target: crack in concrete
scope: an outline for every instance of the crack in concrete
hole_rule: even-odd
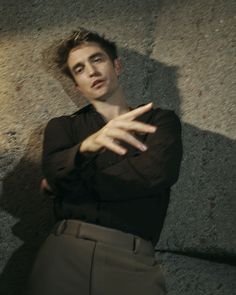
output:
[[[150,21],[147,26],[149,35],[147,38],[145,54],[149,59],[148,58],[145,62],[144,69],[145,74],[144,75],[143,87],[142,96],[144,100],[146,100],[150,99],[149,96],[149,90],[150,82],[150,78],[153,73],[153,69],[152,65],[149,60],[154,48],[155,44],[155,36],[157,17],[157,12],[155,11],[154,10],[150,17]],[[159,5],[156,7],[159,8]]]

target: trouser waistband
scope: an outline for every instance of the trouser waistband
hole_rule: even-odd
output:
[[[128,233],[123,232],[119,230],[113,229],[90,223],[79,221],[81,220],[74,220],[68,219],[70,220],[63,220],[57,223],[53,231],[55,235],[59,235],[64,234],[73,236],[77,238],[87,239],[95,241],[98,241],[115,246],[115,247],[124,248],[127,250],[133,251],[136,253],[141,253],[149,255],[154,255],[155,251],[151,241],[148,241],[138,236]]]

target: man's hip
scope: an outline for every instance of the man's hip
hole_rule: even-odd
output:
[[[119,295],[117,294],[154,295],[165,294],[164,278],[159,266],[155,259],[155,253],[152,243],[132,234],[122,232],[122,231],[84,222],[77,220],[63,220],[56,225],[39,252],[31,277],[31,295],[73,295],[77,294],[88,295]]]

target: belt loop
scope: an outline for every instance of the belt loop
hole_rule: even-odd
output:
[[[138,253],[139,239],[138,237],[134,236],[133,239],[133,251],[136,255]]]
[[[58,236],[64,233],[64,232],[67,227],[67,220],[62,220],[58,225],[55,230],[55,235]]]
[[[82,223],[78,223],[76,231],[76,238],[79,238],[80,236],[80,230]]]

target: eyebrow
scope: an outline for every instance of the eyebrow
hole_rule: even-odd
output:
[[[89,55],[89,60],[91,60],[96,57],[105,56],[102,52],[97,52],[95,53],[90,56]],[[84,64],[80,62],[77,63],[72,67],[73,72],[78,66],[82,66]]]

